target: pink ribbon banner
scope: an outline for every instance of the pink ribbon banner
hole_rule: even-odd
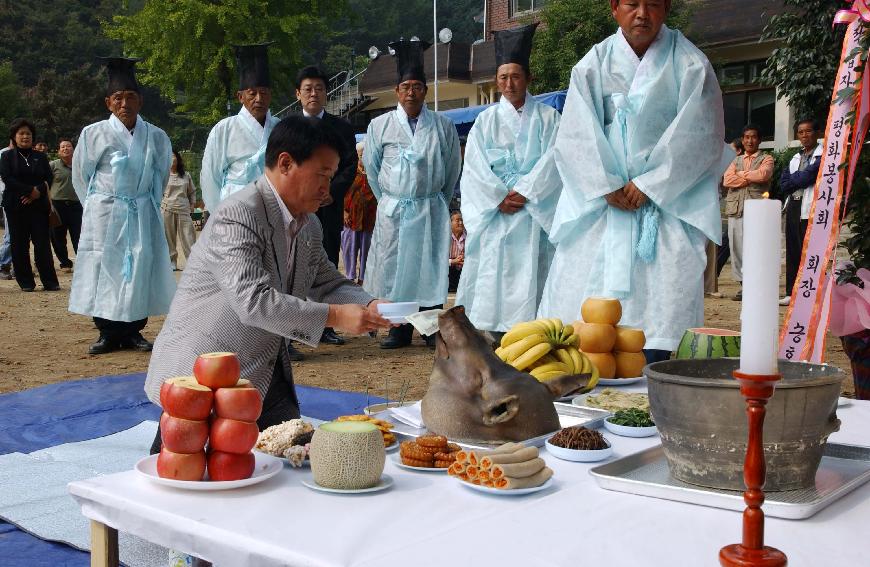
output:
[[[856,70],[861,67],[866,54],[854,55],[864,31],[864,12],[870,19],[870,12],[864,0],[856,0],[851,10],[838,12],[838,21],[849,22],[832,97],[824,144],[824,149],[814,193],[808,228],[803,247],[801,262],[792,295],[792,299],[780,336],[780,359],[823,362],[826,332],[829,323],[831,294],[835,284],[831,260],[839,236],[841,204],[850,191],[855,167],[867,130],[867,119],[870,114],[870,73],[861,74]],[[856,113],[854,130],[847,120],[847,116],[853,109]],[[849,144],[854,150],[849,154]]]

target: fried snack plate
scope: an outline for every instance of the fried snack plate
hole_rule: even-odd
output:
[[[610,411],[586,407],[578,407],[568,403],[555,402],[554,405],[559,416],[560,428],[581,425],[591,429],[602,427],[605,418],[614,415]],[[400,442],[404,440],[413,440],[429,431],[425,428],[416,428],[393,418],[387,410],[387,404],[375,404],[365,409],[366,413],[394,424],[393,434],[395,434]],[[450,441],[468,449],[490,449],[502,443],[472,442],[464,442],[451,440]],[[546,440],[557,432],[553,431],[539,436],[519,441],[527,446],[543,447]],[[411,405],[417,402],[407,402],[403,405]]]
[[[406,464],[402,462],[400,455],[396,455],[392,458],[395,465],[401,468],[414,471],[423,472],[429,472],[446,473],[449,468],[423,467],[417,467]]]
[[[518,496],[546,490],[553,485],[553,479],[551,478],[541,485],[534,487],[518,489],[499,489],[475,484],[457,479],[457,482],[470,489],[489,494],[500,496]]]

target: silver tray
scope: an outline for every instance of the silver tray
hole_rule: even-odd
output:
[[[591,429],[601,427],[605,418],[611,416],[612,412],[595,408],[573,406],[571,403],[554,403],[560,422],[560,428],[581,425]],[[375,404],[364,409],[365,413],[392,423],[394,427],[392,431],[400,440],[413,439],[428,432],[426,428],[415,428],[394,418],[390,412],[385,410],[389,407],[395,407],[399,405]],[[543,435],[520,441],[527,446],[533,446],[542,447],[547,439],[557,432],[554,431]],[[492,443],[456,442],[462,447],[474,449],[487,449],[498,445],[500,443]],[[406,402],[402,405],[410,405],[416,402]]]
[[[662,446],[659,445],[591,469],[590,473],[601,487],[605,489],[743,512],[745,506],[742,492],[702,487],[681,482],[671,476]],[[870,480],[870,448],[832,443],[827,443],[816,477],[816,484],[812,488],[790,491],[765,493],[764,511],[767,516],[789,519],[804,519],[810,517],[830,504]]]

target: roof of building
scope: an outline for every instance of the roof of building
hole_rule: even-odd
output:
[[[694,6],[688,33],[700,47],[717,47],[740,44],[757,41],[773,15],[781,14],[787,10],[782,0],[701,0]],[[470,46],[458,43],[439,44],[439,80],[443,78],[476,82],[490,81],[496,72],[494,42],[488,41]],[[371,62],[361,82],[361,90],[368,93],[386,90],[395,86],[395,59],[386,54]],[[433,75],[433,47],[425,52],[425,65],[427,76],[431,82]]]
[[[471,46],[467,44],[456,42],[438,45],[438,71],[439,81],[449,80],[469,81],[470,77],[469,63]],[[365,93],[379,92],[386,90],[392,90],[396,85],[397,72],[395,58],[385,52],[370,63],[360,82],[360,89]],[[434,77],[434,63],[435,47],[433,46],[424,52],[424,67],[427,79],[431,82]]]
[[[744,43],[757,40],[772,17],[788,11],[781,0],[705,0],[694,7],[688,32],[701,47]]]

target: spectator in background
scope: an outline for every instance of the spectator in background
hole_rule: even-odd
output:
[[[451,243],[449,263],[449,282],[448,291],[456,293],[465,259],[465,251],[466,233],[463,221],[462,214],[459,210],[454,210],[451,214]]]
[[[47,155],[48,149],[48,145],[46,142],[42,141],[38,141],[33,145],[33,149],[36,151],[43,153]]]
[[[307,66],[300,70],[296,78],[296,96],[302,106],[301,115],[320,119],[339,134],[346,146],[340,153],[339,167],[331,181],[329,194],[317,213],[323,233],[323,246],[331,263],[338,267],[343,229],[344,198],[357,173],[357,154],[354,149],[355,145],[355,137],[353,127],[343,119],[326,112],[327,92],[329,78],[323,70],[315,66]],[[344,345],[346,341],[330,327],[325,327],[320,340],[323,344]]]
[[[813,198],[816,179],[820,165],[823,148],[818,139],[820,134],[818,124],[814,119],[802,119],[795,124],[795,135],[801,143],[801,151],[794,155],[787,167],[783,168],[780,179],[781,197],[787,197],[785,209],[786,273],[786,294],[780,301],[780,305],[786,306],[790,303],[791,293],[798,271]]]
[[[161,206],[165,234],[169,249],[169,255],[173,271],[177,271],[178,244],[180,243],[185,259],[189,259],[191,249],[195,241],[195,234],[191,213],[196,205],[196,189],[190,175],[185,169],[183,161],[179,153],[174,148],[168,181],[164,190]]]
[[[727,224],[722,233],[722,243],[719,245],[717,253],[716,272],[717,280],[721,276],[721,272],[730,257],[730,245],[728,235]],[[744,154],[742,138],[735,138],[730,145],[738,157]],[[724,198],[728,191],[724,186],[724,176],[723,183],[720,183],[720,199]]]
[[[50,211],[49,190],[52,180],[52,172],[46,155],[34,149],[32,144],[35,128],[29,120],[18,118],[11,123],[9,135],[14,147],[0,156],[0,175],[5,185],[2,203],[10,231],[12,259],[16,280],[22,291],[31,292],[36,288],[30,257],[30,245],[33,244],[35,260],[42,284],[46,291],[56,291],[60,289],[52,258],[48,217]]]
[[[10,280],[14,277],[12,271],[11,241],[8,220],[5,215],[5,210],[0,205],[0,215],[3,215],[4,233],[2,241],[0,241],[0,280]],[[0,177],[0,199],[1,201],[5,187]],[[12,147],[11,141],[6,148],[0,149],[0,156]]]
[[[358,158],[356,177],[344,197],[344,228],[341,236],[343,260],[347,278],[362,286],[364,280],[367,257],[377,213],[377,201],[369,186],[362,158],[364,142],[360,142],[356,146]]]
[[[60,143],[58,152],[59,158],[50,162],[53,178],[50,194],[53,206],[57,212],[62,224],[52,228],[52,243],[62,271],[66,273],[72,272],[73,263],[69,258],[67,246],[67,234],[68,232],[74,250],[77,254],[81,227],[83,209],[72,184],[72,160],[74,149],[71,140],[63,139]]]
[[[750,124],[744,127],[742,139],[745,154],[736,157],[724,174],[724,185],[728,192],[726,196],[725,213],[728,218],[728,232],[734,280],[742,284],[743,220],[744,203],[747,199],[763,199],[770,189],[774,166],[772,157],[759,151],[760,131],[757,126]],[[742,300],[742,287],[733,299],[737,301]]]

